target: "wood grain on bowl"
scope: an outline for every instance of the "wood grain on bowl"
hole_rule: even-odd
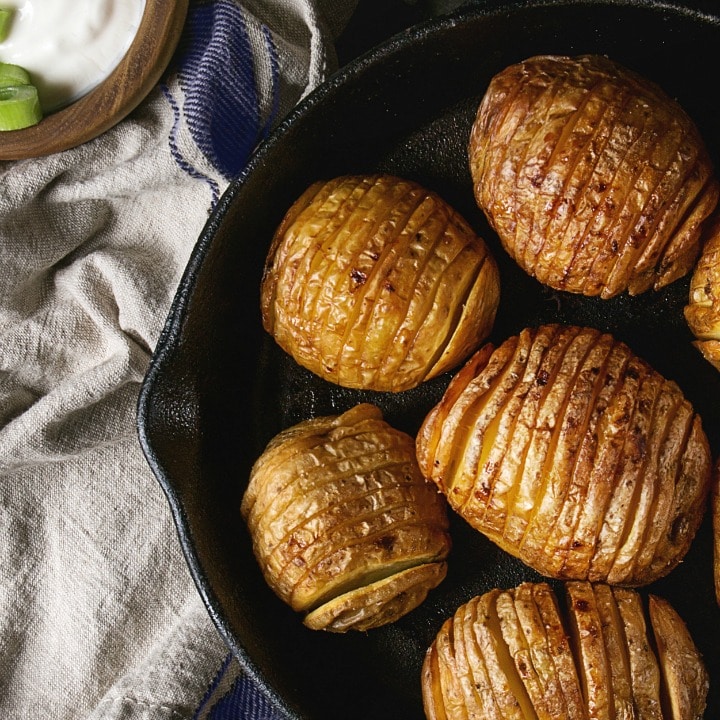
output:
[[[47,155],[75,147],[93,139],[112,127],[134,110],[156,84],[165,70],[178,44],[188,9],[188,0],[148,0],[137,34],[126,54],[108,78],[88,93],[68,106],[46,116],[36,125],[20,130],[3,132],[0,138],[0,160],[18,160]]]

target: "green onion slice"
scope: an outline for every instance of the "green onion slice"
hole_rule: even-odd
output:
[[[27,85],[31,84],[30,74],[22,67],[13,64],[0,62],[0,87]]]
[[[36,124],[43,118],[36,87],[30,85],[12,86],[0,88],[0,131],[19,130]]]
[[[4,8],[0,8],[0,42],[3,42],[7,37],[9,33],[11,23],[14,11],[12,9]]]

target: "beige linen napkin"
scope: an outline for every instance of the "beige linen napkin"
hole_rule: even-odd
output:
[[[268,128],[334,68],[333,41],[353,10],[353,1],[270,0],[254,2],[192,1],[182,48],[166,78],[130,117],[96,140],[68,152],[34,160],[0,163],[0,717],[10,719],[190,718],[226,653],[189,576],[165,498],[142,455],[134,426],[138,390],[193,245],[229,176],[246,158],[236,155],[226,163],[204,134],[197,93],[188,101],[199,72],[204,82],[221,71],[209,55],[224,43],[224,34],[242,33],[251,66],[257,121],[239,140],[251,148]]]

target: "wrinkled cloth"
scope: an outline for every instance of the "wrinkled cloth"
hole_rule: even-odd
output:
[[[162,81],[130,116],[97,139],[69,151],[29,161],[0,162],[0,717],[9,719],[92,720],[207,717],[209,686],[230,667],[238,675],[188,573],[165,497],[142,454],[136,432],[136,407],[139,389],[193,245],[223,190],[282,116],[335,69],[334,41],[354,10],[355,0],[192,0],[180,45]],[[271,717],[259,698],[251,698],[246,717]]]

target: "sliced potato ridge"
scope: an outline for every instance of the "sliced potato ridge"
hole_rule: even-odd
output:
[[[661,704],[661,682],[659,666],[648,637],[645,615],[640,596],[635,591],[621,588],[613,588],[613,592],[623,626],[630,667],[633,695],[640,718],[650,720],[663,720]]]
[[[269,587],[294,610],[305,613],[307,627],[343,633],[350,628],[364,630],[393,621],[416,607],[445,576],[450,543],[445,499],[433,484],[425,480],[418,467],[413,438],[386,423],[378,406],[363,402],[340,415],[315,418],[300,423],[274,436],[251,470],[249,483],[240,505],[251,536],[253,550]]]
[[[706,699],[709,688],[709,674],[684,622],[667,600],[650,594],[648,610],[657,649],[662,679],[662,697],[663,717],[667,720],[701,720],[706,706]]]
[[[571,636],[588,713],[590,720],[614,720],[614,704],[611,709],[613,688],[611,683],[612,679],[609,666],[602,629],[602,623],[597,606],[595,595],[590,584],[585,582],[569,582],[566,586],[568,601],[568,617]]]
[[[555,289],[609,298],[626,290],[633,294],[663,287],[690,271],[700,247],[700,232],[718,202],[718,190],[709,153],[693,121],[670,96],[635,73],[600,55],[584,55],[573,57],[543,55],[510,65],[493,77],[478,109],[469,140],[469,161],[475,197],[508,252],[526,272]]]
[[[554,590],[545,582],[525,582],[511,590],[493,589],[464,603],[443,624],[427,652],[422,671],[423,701],[428,719],[507,720],[514,717],[529,720],[701,720],[708,694],[708,673],[684,622],[666,600],[650,595],[647,610],[637,591],[581,581],[565,582],[564,603],[559,603]],[[653,628],[650,637],[646,619]]]
[[[703,518],[710,483],[712,455],[700,418],[674,382],[666,380],[626,345],[599,330],[574,326],[549,325],[524,330],[496,347],[487,347],[460,370],[439,402],[426,417],[415,440],[420,471],[446,495],[452,508],[476,529],[506,551],[548,577],[635,586],[647,584],[669,573],[685,556]]]
[[[313,185],[291,207],[275,232],[266,260],[261,289],[263,326],[297,362],[325,379],[345,387],[394,392],[410,389],[465,360],[490,333],[499,301],[500,281],[497,265],[485,242],[476,234],[470,224],[441,197],[414,182],[386,174],[342,176]]]
[[[546,452],[542,460],[541,485],[520,546],[522,557],[535,566],[545,566],[544,550],[548,536],[559,517],[564,500],[569,490],[575,458],[583,429],[582,424],[587,409],[581,406],[585,397],[579,392],[576,396],[573,391],[588,356],[599,336],[599,332],[592,330],[579,330],[567,350],[559,360],[559,367],[538,424],[551,430]]]

